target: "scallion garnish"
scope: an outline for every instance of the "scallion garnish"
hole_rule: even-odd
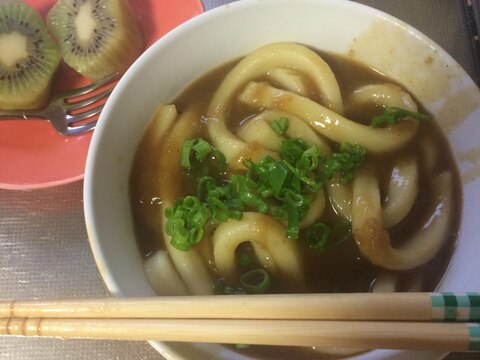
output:
[[[187,196],[177,199],[172,209],[171,208],[166,209],[165,215],[167,220],[165,226],[166,232],[171,238],[171,244],[176,248],[180,250],[186,251],[190,249],[190,247],[200,242],[203,236],[203,227],[209,218],[207,210],[202,206],[197,196]]]
[[[419,113],[396,107],[387,107],[382,115],[378,115],[373,117],[370,126],[374,128],[385,127],[383,126],[392,125],[398,123],[399,121],[409,117],[419,121],[429,120],[429,116],[425,114]]]
[[[248,266],[252,263],[253,260],[251,256],[245,253],[241,254],[238,260],[238,264],[242,267],[244,267],[244,268]]]
[[[199,198],[202,202],[202,204],[209,212],[211,218],[220,221],[227,221],[229,218],[240,219],[243,209],[241,201],[233,195],[230,183],[226,182],[220,183],[212,177],[208,176],[203,176],[198,181],[198,186],[197,193]]]
[[[246,289],[247,293],[252,294],[261,294],[266,293],[267,289],[269,288],[271,283],[269,273],[263,269],[259,268],[260,269],[254,269],[247,272],[241,276],[239,280],[242,286]]]
[[[288,128],[289,126],[289,119],[286,117],[281,117],[280,119],[276,120],[273,121],[270,125],[270,126],[276,134],[280,136],[284,134]]]
[[[324,223],[315,223],[307,229],[305,233],[304,240],[307,246],[321,252],[325,250],[326,245],[332,231],[331,227]]]
[[[203,175],[203,170],[212,172],[212,175],[200,176],[197,181],[197,194],[178,199],[173,208],[166,210],[167,224],[166,222],[167,234],[171,236],[171,244],[181,250],[187,250],[200,241],[203,236],[203,226],[210,221],[226,221],[231,218],[240,220],[244,211],[255,211],[268,214],[287,223],[286,236],[295,240],[299,234],[299,224],[307,212],[316,192],[322,187],[327,179],[339,174],[343,182],[350,182],[353,178],[355,169],[362,165],[365,155],[365,149],[357,144],[352,145],[345,143],[340,145],[340,151],[327,155],[322,155],[317,145],[310,146],[300,139],[285,139],[279,152],[280,160],[267,156],[256,163],[248,159],[243,162],[247,172],[243,175],[236,174],[227,179],[217,179],[222,174],[216,167],[200,166]],[[195,163],[201,164],[209,157],[217,159],[226,167],[225,156],[204,139],[190,139],[183,144],[181,156],[181,165],[190,171]],[[289,124],[280,118],[279,123]],[[313,231],[318,233],[319,229]]]
[[[219,151],[215,148],[209,143],[203,139],[199,138],[195,138],[184,141],[181,151],[181,157],[180,162],[182,167],[188,169],[192,168],[191,159],[193,155],[197,161],[201,161],[205,159],[210,155],[214,159],[216,160],[218,168],[223,171],[226,169],[226,160],[224,154]]]
[[[340,174],[343,183],[348,183],[352,181],[354,176],[354,171],[363,163],[366,152],[362,145],[356,144],[342,143],[340,146],[340,151],[320,158],[321,166],[321,174],[327,179],[331,179],[336,174]]]
[[[281,147],[279,153],[281,158],[287,161],[291,164],[295,164],[301,157],[304,152],[308,149],[308,145],[302,140],[298,138],[290,138],[282,141]]]
[[[329,248],[339,245],[348,239],[352,236],[352,228],[350,222],[345,221],[336,224],[333,228],[325,223],[319,222],[316,223],[307,228],[303,237],[307,246],[321,253],[325,252]]]

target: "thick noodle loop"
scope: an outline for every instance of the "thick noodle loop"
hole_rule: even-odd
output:
[[[268,73],[268,80],[272,81],[277,84],[282,88],[289,91],[296,93],[303,96],[308,96],[308,87],[305,83],[305,80],[298,71],[288,68],[275,68]]]
[[[215,264],[218,272],[222,275],[228,278],[234,277],[236,267],[235,256],[235,251],[238,246],[245,242],[250,242],[254,249],[259,262],[272,274],[280,275],[282,279],[294,285],[300,286],[304,284],[304,275],[301,258],[296,242],[286,237],[286,228],[269,216],[260,213],[246,212],[240,221],[232,219],[222,223],[218,226],[213,235],[213,251]]]
[[[419,189],[418,180],[419,182],[418,165],[415,156],[411,153],[406,156],[400,158],[395,164],[392,170],[389,184],[388,186],[386,199],[383,205],[383,209],[382,214],[384,227],[389,228],[397,224],[406,217],[412,208],[417,197]]]
[[[384,227],[389,228],[399,223],[403,218],[407,216],[413,205],[417,197],[418,191],[418,167],[415,156],[410,152],[408,155],[397,159],[392,170],[389,184],[386,193],[383,208],[383,223]],[[366,85],[356,89],[350,96],[350,102],[356,106],[363,106],[372,104],[378,107],[397,107],[416,112],[418,108],[416,104],[408,93],[399,86],[391,83]],[[337,214],[351,221],[352,188],[348,185],[342,184],[338,177],[333,179],[327,184],[327,188],[331,202]]]
[[[144,268],[145,274],[150,284],[154,289],[158,295],[188,295],[189,293],[184,283],[178,273],[171,260],[169,253],[163,249],[159,249],[152,255],[148,257],[144,264]]]
[[[245,152],[247,144],[234,135],[227,127],[226,119],[237,94],[249,82],[263,77],[276,68],[294,69],[298,73],[304,74],[313,82],[320,100],[326,107],[338,112],[343,112],[343,103],[338,84],[332,71],[325,61],[313,51],[303,46],[292,43],[276,43],[261,47],[245,57],[229,72],[215,93],[208,109],[208,128],[210,137],[214,145],[225,154],[227,160],[238,159],[239,155]]]
[[[268,84],[255,82],[250,82],[239,96],[240,101],[258,109],[265,108],[288,112],[304,120],[314,129],[322,135],[336,142],[347,142],[353,144],[360,144],[369,152],[377,154],[391,152],[399,149],[408,143],[414,136],[418,127],[418,121],[403,121],[398,124],[384,128],[373,128],[367,125],[363,125],[350,120],[320,104],[308,98],[290,92],[275,88]]]
[[[327,180],[326,188],[330,201],[335,212],[344,219],[350,221],[352,220],[352,210],[351,212],[352,204],[352,188],[351,184],[344,184],[339,176],[335,176],[335,177],[328,181]]]
[[[330,146],[326,140],[320,136],[303,121],[297,117],[289,113],[280,111],[270,110],[265,110],[260,113],[243,124],[237,132],[237,136],[248,143],[256,143],[272,151],[278,152],[280,148],[283,139],[273,131],[270,125],[275,121],[284,118],[288,118],[288,127],[285,132],[284,137],[291,138],[298,138],[304,141],[308,144],[312,144],[317,145],[322,154],[327,154],[331,152]]]
[[[386,107],[397,107],[416,112],[418,110],[416,105],[409,93],[397,85],[389,83],[385,83],[383,84],[375,84],[363,86],[353,91],[350,97],[350,101],[355,105],[373,104],[377,106]]]
[[[168,248],[167,240],[164,240],[168,251],[160,250],[145,261],[144,268],[146,275],[155,291],[160,294],[173,294],[180,295],[188,293],[185,283],[179,272],[180,259],[175,259],[176,252]],[[175,122],[179,118],[174,105],[168,105],[160,104],[150,122],[143,144],[142,151],[146,154],[159,153],[175,147],[175,138],[178,146],[179,137],[184,135],[184,130],[179,132],[180,128],[172,131],[174,138],[168,135],[169,141],[165,141],[165,137],[168,131],[176,126]],[[143,192],[148,198],[142,200],[146,202],[168,196],[165,192],[166,186],[172,190],[170,178],[161,171],[161,164],[157,165],[146,164],[143,168],[147,169],[138,178],[139,185]],[[154,204],[140,208],[141,216],[145,225],[160,239],[169,239],[164,232],[163,221],[159,221],[163,217],[165,205],[161,206]],[[138,161],[147,161],[150,156],[141,156]],[[174,159],[168,165],[176,168],[177,164]],[[195,293],[197,287],[193,287],[190,293]],[[203,277],[203,285],[207,279]],[[167,161],[171,158],[166,158],[163,162]],[[185,125],[185,120],[180,123]],[[175,185],[174,189],[180,190]],[[195,257],[194,253],[189,255]],[[200,289],[199,293],[204,292]]]
[[[184,112],[177,120],[169,135],[164,140],[162,151],[163,154],[168,154],[168,156],[162,156],[160,162],[160,167],[163,171],[158,180],[159,194],[163,202],[161,208],[161,221],[163,234],[164,244],[177,271],[191,294],[196,295],[207,295],[213,293],[213,288],[208,268],[198,249],[194,247],[187,251],[181,251],[172,246],[170,242],[170,237],[165,231],[165,209],[172,207],[175,199],[182,194],[182,182],[178,181],[177,172],[176,170],[180,161],[181,148],[184,140],[195,136],[195,129],[191,126],[196,120],[198,115],[194,110]],[[170,189],[170,192],[166,193],[166,189]]]
[[[393,270],[406,270],[415,268],[428,262],[436,255],[446,240],[452,209],[452,174],[447,172],[436,176],[432,181],[431,186],[434,203],[422,228],[399,248],[393,248],[390,241],[390,237],[383,225],[381,210],[379,184],[373,168],[367,165],[357,170],[353,185],[352,225],[355,239],[360,250],[372,263]]]

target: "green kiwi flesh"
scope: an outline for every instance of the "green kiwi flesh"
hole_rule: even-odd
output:
[[[27,4],[19,0],[1,0],[0,5],[0,109],[34,109],[43,107],[49,99],[52,81],[61,59],[59,49],[50,36],[39,14]]]
[[[121,0],[59,0],[47,15],[47,25],[60,47],[64,61],[77,72],[92,80],[97,80],[117,72],[122,74],[143,50],[143,42],[134,16],[127,1]]]

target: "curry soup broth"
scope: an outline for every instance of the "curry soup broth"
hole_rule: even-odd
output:
[[[311,292],[370,292],[379,273],[394,273],[397,279],[395,291],[407,291],[413,287],[420,291],[433,291],[439,283],[448,265],[454,246],[459,227],[461,194],[459,179],[455,164],[447,141],[433,120],[421,124],[418,133],[409,148],[415,152],[426,136],[434,145],[437,153],[442,154],[442,160],[436,171],[450,170],[454,175],[454,215],[450,222],[449,239],[434,260],[413,270],[392,272],[373,265],[360,254],[353,237],[338,245],[319,253],[306,246],[301,237],[293,241],[299,241],[307,276],[307,287],[300,291]],[[139,247],[142,255],[146,258],[162,246],[162,238],[145,223],[145,214],[157,213],[159,222],[158,208],[162,201],[159,194],[147,192],[139,186],[139,178],[149,177],[151,173],[150,168],[157,167],[162,154],[157,152],[152,153],[143,140],[138,149],[131,173],[130,185],[131,203]],[[374,106],[356,108],[347,100],[353,89],[363,85],[386,82],[393,82],[376,71],[358,63],[337,55],[321,53],[322,57],[331,67],[338,81],[345,103],[345,117],[365,124],[374,115],[379,113],[379,109]],[[195,123],[191,124],[197,134],[208,140],[207,127],[208,117],[206,113],[211,97],[226,74],[238,61],[234,61],[213,70],[196,81],[180,94],[174,101],[179,114],[189,108],[194,108],[197,114]],[[395,245],[401,244],[424,219],[422,211],[431,199],[427,181],[420,176],[418,198],[408,216],[390,230],[392,241]],[[195,186],[191,176],[179,167],[175,173],[168,174],[182,190],[183,195],[195,193]],[[229,114],[229,127],[233,130],[242,125],[245,120],[252,116],[251,110],[235,104]],[[383,188],[392,169],[381,164],[388,164],[391,158],[403,155],[395,153],[382,156],[370,157],[380,170]],[[331,225],[340,219],[327,201],[327,209],[322,219]],[[274,279],[270,292],[276,293],[292,291],[279,279]],[[252,249],[247,245],[237,248],[237,257],[242,252],[251,253]],[[212,277],[218,276],[213,265],[210,253],[209,262]],[[422,164],[420,160],[420,175],[422,175]],[[148,181],[157,181],[154,177]]]

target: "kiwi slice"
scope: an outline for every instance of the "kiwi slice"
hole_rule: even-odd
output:
[[[39,14],[27,4],[19,0],[0,0],[0,109],[33,109],[42,107],[47,101],[50,95],[51,84],[61,59],[59,49],[49,35],[45,26]]]
[[[133,14],[127,1],[121,0],[59,0],[47,15],[47,26],[59,44],[64,61],[77,72],[92,80],[97,80],[117,72],[122,73],[138,56],[143,48],[142,38]]]

